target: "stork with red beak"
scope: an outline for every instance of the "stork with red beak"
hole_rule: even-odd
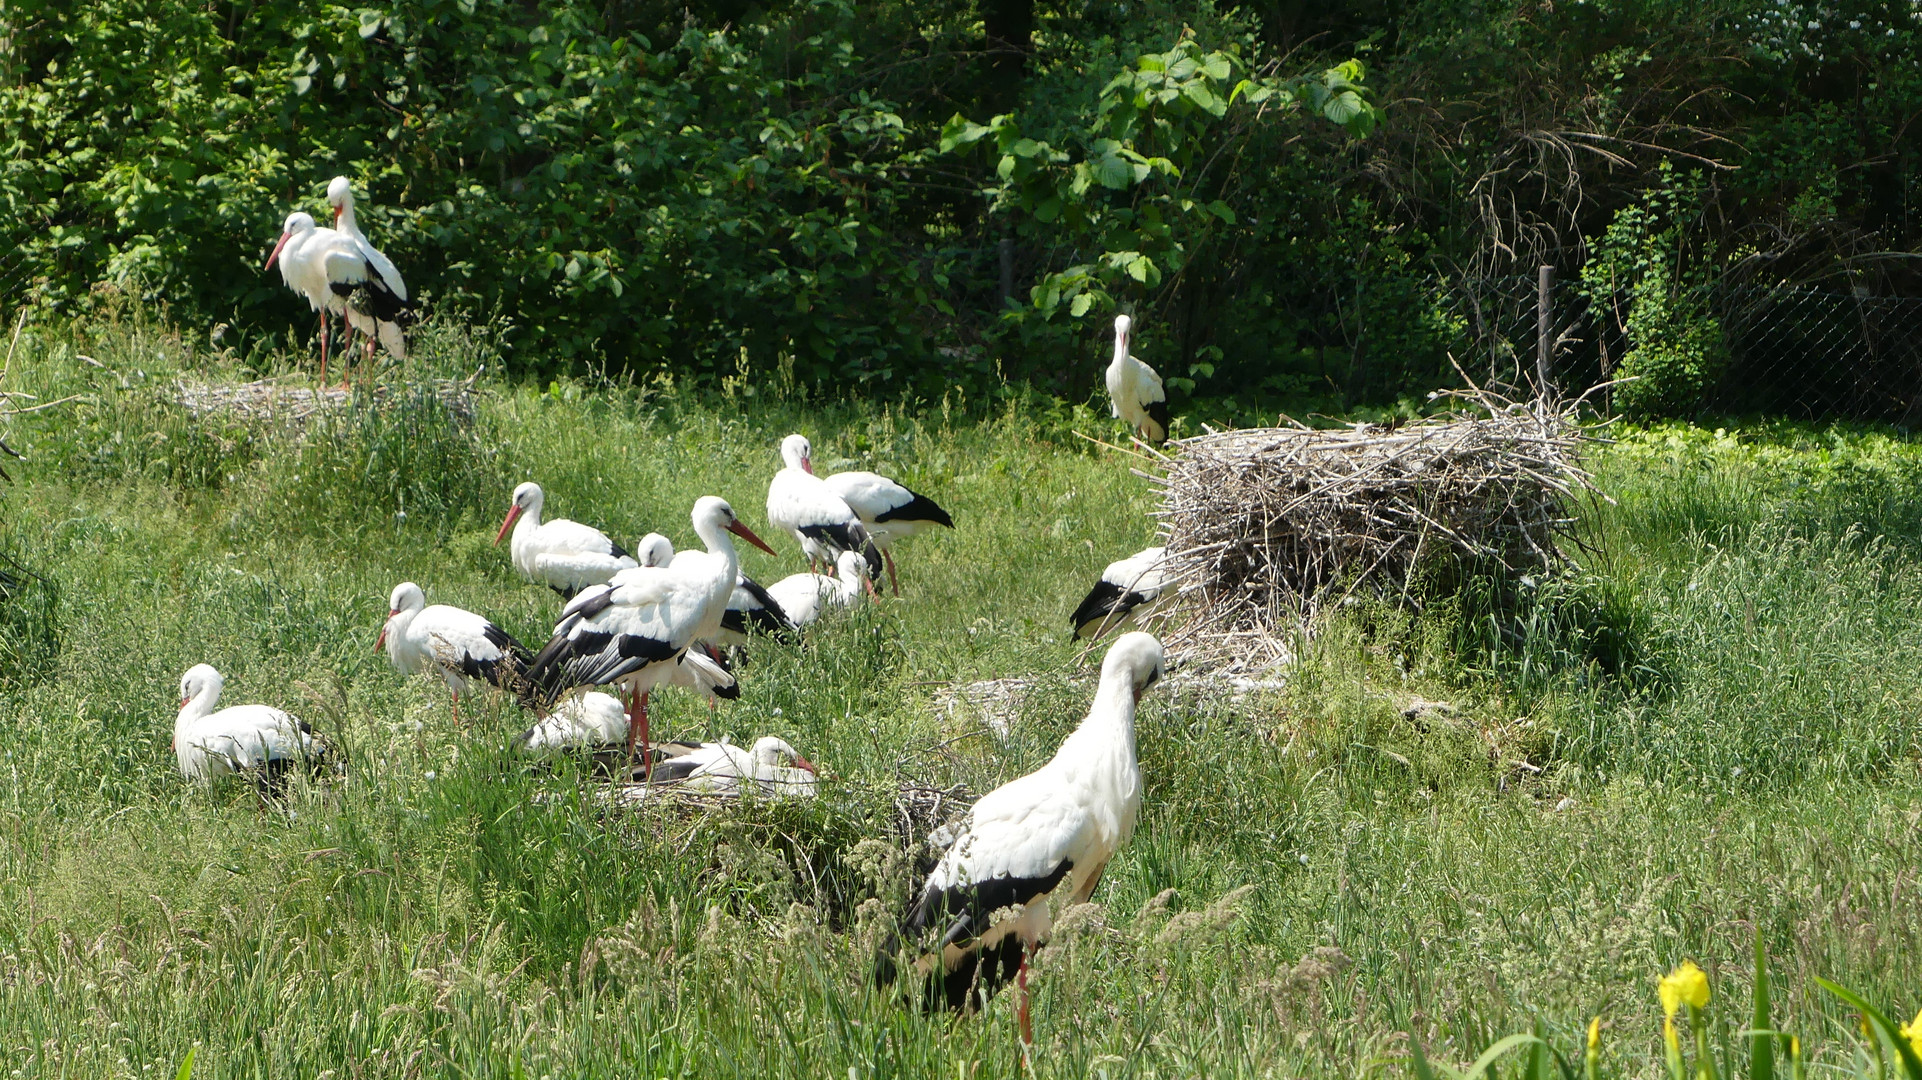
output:
[[[347,304],[344,313],[350,324],[365,336],[369,357],[376,339],[395,360],[405,359],[404,326],[413,321],[414,311],[405,283],[393,262],[370,243],[358,225],[354,209],[355,203],[350,181],[345,176],[336,176],[329,184],[326,197],[333,208],[335,229],[350,239],[370,270],[365,298]]]
[[[583,589],[610,581],[617,573],[640,565],[634,557],[600,530],[566,519],[541,520],[545,492],[532,481],[520,484],[513,492],[511,506],[495,538],[496,546],[513,531],[509,550],[516,569],[527,579],[547,586],[569,600]]]
[[[784,466],[771,480],[766,501],[769,524],[792,533],[808,558],[811,571],[818,561],[833,566],[842,551],[860,552],[868,560],[872,577],[883,570],[882,560],[859,516],[844,499],[812,472],[810,440],[798,433],[787,436],[780,445]]]
[[[376,650],[385,649],[394,668],[405,676],[429,672],[439,675],[452,693],[454,720],[459,725],[458,705],[461,693],[482,682],[515,692],[533,655],[519,641],[486,618],[467,610],[444,605],[425,606],[423,590],[413,582],[402,582],[391,591],[389,613],[376,644]]]
[[[627,696],[630,722],[627,749],[632,760],[637,737],[644,764],[648,745],[647,697],[653,688],[671,675],[693,644],[715,639],[739,572],[739,560],[730,533],[772,554],[766,544],[738,519],[726,500],[706,495],[696,502],[689,517],[706,550],[678,552],[668,567],[637,567],[619,572],[605,584],[592,586],[578,593],[564,609],[553,637],[535,658],[529,672],[530,692],[538,706],[571,691],[612,684],[620,686]]]

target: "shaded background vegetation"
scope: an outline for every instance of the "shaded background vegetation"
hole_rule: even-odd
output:
[[[183,321],[278,338],[306,330],[301,302],[257,268],[288,210],[317,207],[326,178],[344,172],[366,193],[363,221],[435,305],[511,322],[509,363],[530,376],[602,366],[726,377],[745,365],[884,394],[986,391],[1004,375],[1072,396],[1093,388],[1108,316],[1118,307],[1145,315],[1139,351],[1227,415],[1258,404],[1341,408],[1389,401],[1452,379],[1444,283],[1558,265],[1571,280],[1600,243],[1609,255],[1583,288],[1621,308],[1626,347],[1701,317],[1655,296],[1730,278],[1912,293],[1917,211],[1918,5],[1912,0],[1515,2],[1208,3],[979,1],[713,3],[421,0],[366,5],[110,0],[0,6],[0,302],[82,309],[103,280],[166,304]],[[1142,54],[1166,54],[1184,40],[1231,65],[1203,88],[1266,78],[1272,88],[1357,57],[1385,123],[1336,125],[1246,94],[1216,113],[1178,97],[1124,132],[1102,92]],[[1034,196],[1030,173],[1107,160],[1099,140],[1181,165],[1096,184],[1069,213]],[[1651,380],[1653,412],[1714,372],[1709,332],[1639,362],[1680,374]],[[943,141],[948,121],[1006,115],[1030,144]],[[1061,159],[1021,158],[1042,143]]]

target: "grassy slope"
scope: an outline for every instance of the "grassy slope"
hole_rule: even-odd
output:
[[[1065,614],[1103,563],[1149,539],[1144,485],[1068,433],[1107,428],[1092,416],[1008,405],[989,416],[809,405],[764,379],[754,395],[701,403],[670,387],[602,391],[489,388],[475,426],[462,430],[420,400],[325,426],[297,447],[262,426],[192,424],[161,399],[189,350],[165,333],[123,327],[26,338],[5,389],[90,400],[15,421],[7,439],[30,454],[5,493],[7,549],[60,583],[64,649],[44,681],[1,668],[0,1045],[22,1076],[149,1076],[200,1043],[199,1075],[839,1076],[1012,1074],[1016,1057],[1005,999],[980,1023],[921,1018],[866,987],[867,947],[911,872],[892,839],[893,794],[902,780],[984,789],[1042,761],[1086,707],[1088,662],[1064,642]],[[1609,1060],[1640,1076],[1659,1068],[1652,975],[1691,955],[1737,996],[1752,923],[1776,956],[1785,1018],[1821,1054],[1844,1055],[1843,1026],[1807,979],[1827,974],[1905,1010],[1920,940],[1914,715],[1922,698],[1913,451],[1907,444],[1827,433],[1775,433],[1764,450],[1682,431],[1641,438],[1600,459],[1618,506],[1598,512],[1607,552],[1584,581],[1551,589],[1519,632],[1488,634],[1474,615],[1363,613],[1321,639],[1286,693],[1235,705],[1156,692],[1140,722],[1147,804],[1139,833],[1040,967],[1036,1072],[1061,1076],[1356,1074],[1400,1053],[1410,1025],[1446,1059],[1536,1021],[1568,1033],[1598,1011],[1610,1019]],[[556,514],[685,540],[691,499],[719,492],[757,525],[780,434],[807,431],[825,467],[873,466],[937,497],[962,527],[907,548],[904,598],[835,623],[802,648],[761,650],[738,702],[716,713],[663,694],[657,731],[785,735],[836,777],[816,806],[748,806],[704,821],[656,811],[604,819],[581,777],[532,775],[499,749],[519,720],[496,710],[453,732],[438,683],[401,681],[371,649],[389,588],[407,577],[536,641],[555,608],[551,596],[517,581],[489,539],[513,482],[538,477]],[[346,742],[354,771],[336,790],[302,792],[291,815],[259,814],[245,790],[189,791],[175,777],[168,742],[178,675],[203,660],[227,673],[229,701],[281,702]],[[1012,738],[1000,745],[930,706],[935,684],[1020,673],[1041,679]],[[789,543],[746,559],[763,580],[797,568]],[[1410,695],[1455,701],[1455,717],[1404,718]],[[473,359],[447,338],[424,351],[447,370]]]

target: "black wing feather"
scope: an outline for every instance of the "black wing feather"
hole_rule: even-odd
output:
[[[1117,621],[1147,599],[1143,594],[1126,590],[1121,586],[1103,579],[1092,588],[1071,617],[1077,639],[1092,634],[1106,622]]]
[[[1073,869],[1073,860],[1064,860],[1047,875],[1039,877],[1015,877],[1006,875],[942,890],[924,889],[899,930],[884,946],[876,961],[876,980],[884,986],[896,978],[895,956],[904,942],[923,938],[931,927],[946,923],[941,939],[925,950],[937,954],[951,944],[965,947],[989,928],[994,911],[1039,901],[1052,892]],[[926,1005],[930,1010],[944,1006],[955,1011],[973,1006],[977,989],[983,1000],[1017,973],[1022,945],[1017,935],[1010,935],[990,951],[970,948],[954,970],[937,970],[927,988]]]
[[[899,507],[893,508],[874,517],[876,523],[900,521],[932,522],[950,528],[954,527],[949,513],[930,499],[908,488],[912,500]]]

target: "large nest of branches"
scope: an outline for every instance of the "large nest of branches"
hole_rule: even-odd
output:
[[[1249,671],[1287,661],[1293,644],[1323,608],[1356,594],[1391,595],[1420,605],[1424,592],[1469,570],[1517,575],[1565,564],[1578,497],[1596,491],[1578,459],[1582,433],[1573,410],[1476,394],[1462,399],[1474,411],[1395,426],[1365,424],[1327,431],[1301,427],[1210,432],[1169,445],[1160,475],[1148,477],[1162,487],[1167,572],[1181,592],[1169,615],[1168,647],[1191,663]]]

